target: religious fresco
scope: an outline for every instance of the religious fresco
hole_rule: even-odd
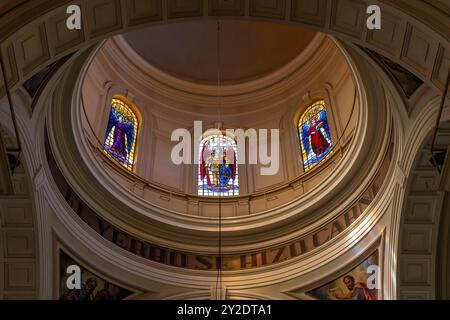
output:
[[[364,49],[371,57],[386,69],[388,73],[394,78],[396,82],[400,87],[407,98],[409,99],[414,93],[423,83],[423,81],[407,70],[398,64],[394,62],[380,54],[368,49]]]
[[[74,300],[78,301],[93,300],[122,300],[133,294],[133,292],[115,285],[100,277],[83,267],[60,249],[60,279],[59,283],[60,291],[60,300]],[[67,272],[68,267],[72,265],[80,266],[81,272],[81,289],[67,289],[67,280],[70,275]]]
[[[360,264],[348,272],[344,273],[338,278],[320,287],[307,292],[306,294],[314,299],[323,300],[379,300],[381,296],[381,288],[376,288],[375,283],[376,272],[373,270],[379,270],[374,267],[379,266],[379,251],[377,250],[367,258]]]

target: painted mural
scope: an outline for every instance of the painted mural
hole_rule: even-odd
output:
[[[365,49],[369,54],[372,58],[385,68],[392,78],[393,77],[404,93],[408,100],[414,93],[424,82],[407,70],[398,64],[383,56],[371,50]]]
[[[373,267],[379,266],[379,251],[377,250],[360,264],[348,272],[344,273],[338,278],[316,289],[309,291],[306,294],[315,299],[322,300],[379,300],[381,296],[381,289],[376,284],[376,277],[381,277],[381,274],[377,274],[377,269]]]
[[[60,253],[60,280],[59,284],[60,288],[60,300],[90,301],[97,300],[122,300],[133,294],[133,292],[115,285],[104,279],[89,271],[74,260],[61,250]],[[68,267],[72,265],[76,265],[80,267],[81,271],[81,289],[67,289],[67,280],[70,275],[67,272]]]

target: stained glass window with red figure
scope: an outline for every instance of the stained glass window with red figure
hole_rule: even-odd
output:
[[[237,162],[237,146],[235,140],[225,135],[212,135],[203,139],[200,144],[199,153],[198,182],[198,195],[203,196],[234,196],[239,195],[239,178]]]
[[[306,109],[301,116],[298,123],[298,132],[299,134],[301,147],[303,164],[305,171],[309,171],[324,159],[330,155],[332,151],[333,143],[331,135],[326,108],[324,100],[317,100]]]

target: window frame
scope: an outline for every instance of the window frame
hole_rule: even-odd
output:
[[[326,102],[326,99],[322,97],[317,97],[309,102],[303,109],[299,114],[295,122],[296,128],[296,133],[298,141],[298,145],[300,146],[300,160],[304,172],[310,172],[332,156],[335,147],[335,143],[332,132],[333,132],[330,120],[330,109]],[[321,104],[323,109],[325,112],[329,130],[329,142],[327,138],[327,140],[330,144],[329,148],[326,153],[321,159],[314,163],[307,165],[309,164],[304,163],[308,156],[305,149],[304,150],[302,135],[302,129],[304,121],[305,115],[315,106]]]
[[[122,168],[134,174],[136,173],[136,167],[138,155],[138,149],[139,134],[141,130],[142,126],[142,122],[141,117],[139,111],[135,105],[130,101],[126,98],[120,95],[113,95],[109,101],[109,107],[107,113],[106,124],[104,132],[104,137],[102,147],[105,154],[112,160]],[[119,160],[105,147],[108,139],[112,132],[112,130],[109,135],[106,135],[106,131],[108,127],[108,123],[111,113],[112,108],[115,100],[119,101],[119,103],[124,105],[127,110],[131,113],[134,119],[135,133],[134,137],[134,141],[132,149],[133,157],[131,165],[124,163]]]
[[[199,148],[198,153],[196,156],[198,160],[198,164],[196,165],[197,173],[196,177],[197,181],[196,186],[196,192],[197,196],[210,198],[215,197],[226,197],[226,198],[239,196],[240,192],[239,161],[239,156],[237,148],[237,143],[235,139],[227,135],[222,133],[220,134],[216,133],[203,136],[199,144]],[[220,191],[206,191],[204,188],[200,189],[200,183],[206,179],[202,180],[200,179],[201,171],[200,173],[201,165],[201,157],[203,148],[206,142],[215,138],[220,138],[225,139],[232,142],[232,146],[235,153],[235,159],[236,177],[232,184],[237,188],[229,191],[232,191],[232,193]]]

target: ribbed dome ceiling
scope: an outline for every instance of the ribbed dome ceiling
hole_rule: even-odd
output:
[[[268,74],[287,64],[304,50],[315,36],[316,32],[298,27],[271,23],[244,21],[230,21],[220,21],[220,45],[221,65],[220,78],[223,83],[239,83],[255,79]],[[160,26],[155,26],[125,34],[124,38],[136,52],[151,64],[165,72],[188,81],[210,84],[217,83],[218,74],[217,61],[217,21],[193,21]]]

